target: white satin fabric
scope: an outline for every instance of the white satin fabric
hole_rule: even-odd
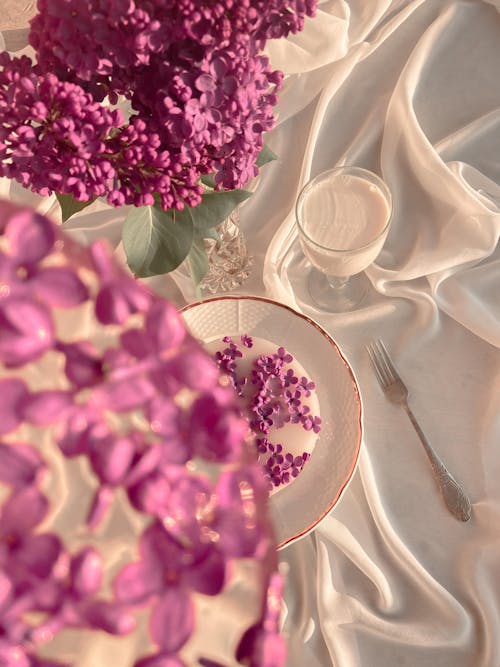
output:
[[[317,15],[299,36],[267,45],[274,65],[288,73],[278,108],[279,124],[266,141],[280,158],[264,168],[255,194],[241,210],[242,225],[257,263],[252,275],[239,292],[267,295],[286,302],[317,319],[336,338],[358,377],[364,412],[364,440],[358,469],[341,501],[312,534],[281,551],[289,568],[284,627],[289,636],[289,667],[499,667],[500,661],[500,248],[500,1],[494,0],[322,0]],[[387,182],[395,199],[392,227],[381,255],[367,271],[372,291],[363,306],[351,314],[326,315],[310,304],[305,282],[308,266],[297,241],[293,209],[300,186],[320,171],[344,163],[376,170]],[[474,507],[471,521],[463,525],[448,513],[438,493],[426,456],[405,414],[382,396],[363,346],[374,337],[383,337],[411,391],[411,404],[432,444],[470,495]],[[106,235],[123,256],[118,240],[123,213],[93,205],[66,225],[81,240]],[[165,277],[151,280],[153,287],[181,305],[195,297],[183,281]],[[27,192],[3,182],[3,192],[25,200]],[[51,201],[38,202],[47,211]]]

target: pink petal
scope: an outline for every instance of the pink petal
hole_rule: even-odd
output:
[[[41,356],[44,352],[52,347],[54,336],[54,326],[49,312],[40,304],[25,298],[11,298],[0,304],[0,359],[9,367],[17,367],[34,360]]]
[[[93,469],[99,478],[106,484],[115,486],[121,483],[124,479],[129,469],[135,453],[135,443],[129,438],[115,438],[111,436],[107,438],[93,443],[90,450],[90,461]]]
[[[97,296],[95,304],[95,311],[97,319],[103,324],[123,324],[128,318],[132,314],[145,311],[149,306],[151,298],[148,292],[141,286],[130,279],[126,278],[120,278],[102,287]]]
[[[186,335],[185,325],[174,305],[162,300],[153,304],[150,309],[146,318],[145,329],[146,335],[153,343],[155,348],[159,351],[176,348],[182,343]]]
[[[146,477],[156,469],[162,458],[162,448],[157,445],[152,445],[138,455],[136,451],[137,457],[128,473],[124,482],[128,486],[133,486]]]
[[[168,364],[168,369],[179,383],[188,387],[188,388],[200,391],[211,391],[217,386],[219,377],[219,371],[216,366],[214,361],[201,349],[195,347],[185,351],[175,359]]]
[[[32,661],[26,654],[23,649],[18,646],[10,644],[5,641],[0,639],[0,665],[7,667],[31,667]]]
[[[34,393],[29,395],[21,401],[20,408],[24,420],[38,426],[44,426],[63,419],[67,410],[73,403],[73,397],[71,393],[63,390],[48,390]]]
[[[48,533],[43,534],[31,535],[24,538],[21,548],[17,549],[15,554],[16,564],[22,565],[31,573],[41,579],[47,578],[50,574],[61,552],[61,543],[58,537]]]
[[[249,665],[249,667],[284,667],[287,655],[287,650],[285,640],[276,632],[267,632],[260,626],[252,626],[245,634],[239,644],[236,655],[238,662]]]
[[[30,486],[13,492],[2,507],[2,513],[0,516],[0,535],[5,537],[10,535],[21,536],[29,532],[39,524],[45,516],[48,510],[49,505],[47,500],[37,488]]]
[[[92,601],[84,605],[80,610],[81,615],[91,627],[100,629],[110,634],[122,636],[128,634],[134,630],[135,626],[135,622],[134,618],[126,608],[119,604],[105,601]]]
[[[71,560],[70,571],[72,589],[80,596],[85,597],[91,595],[95,595],[101,587],[103,578],[103,563],[102,558],[97,550],[92,547],[85,547]]]
[[[5,611],[7,606],[10,602],[13,589],[13,585],[9,577],[2,571],[0,571],[0,615]]]
[[[165,654],[158,654],[156,655],[148,656],[134,663],[134,667],[187,667],[185,662],[176,656]]]
[[[92,396],[92,404],[99,408],[119,412],[123,412],[138,408],[142,406],[156,393],[154,388],[150,381],[144,377],[137,376],[131,378],[107,383],[95,389]]]
[[[24,382],[16,378],[9,378],[0,380],[0,436],[15,429],[22,420],[17,410],[18,403],[26,396],[28,390]]]
[[[43,461],[37,450],[28,445],[16,444],[4,444],[0,443],[0,481],[15,487],[21,487],[26,486],[34,482],[38,474],[44,466]]]
[[[151,596],[160,592],[163,586],[163,580],[162,569],[153,565],[150,562],[142,560],[125,566],[118,574],[113,583],[113,589],[116,599],[120,602],[133,605],[138,605],[147,601]]]
[[[104,518],[108,510],[114,499],[114,490],[106,486],[100,486],[95,494],[87,516],[86,523],[89,528],[92,529],[96,528]]]
[[[182,587],[172,587],[165,591],[154,608],[150,620],[150,633],[153,640],[159,646],[161,650],[167,653],[175,653],[186,643],[193,633],[195,625],[194,606],[189,594]]]
[[[53,247],[55,240],[55,229],[52,223],[46,218],[30,209],[18,208],[16,213],[10,217],[5,230],[5,234],[10,242],[10,246],[9,251],[12,257],[20,264],[28,265],[36,263],[46,256]]]
[[[225,582],[225,575],[226,571],[224,558],[215,549],[211,549],[207,556],[202,562],[197,562],[194,566],[183,572],[183,583],[188,587],[200,593],[207,595],[217,595],[223,589]]]
[[[58,344],[58,351],[62,352],[66,357],[65,366],[65,372],[68,379],[78,388],[88,387],[97,384],[103,377],[102,362],[93,346],[85,341],[76,343],[68,344]]]
[[[67,308],[76,306],[84,302],[90,297],[87,288],[73,269],[66,267],[49,267],[40,269],[29,281],[29,285],[34,291],[38,298],[55,307]]]
[[[152,351],[149,338],[147,336],[144,331],[132,328],[122,334],[120,340],[123,347],[129,354],[138,359],[144,359]]]
[[[140,511],[155,516],[164,516],[168,510],[170,501],[171,485],[165,477],[158,472],[153,472],[136,484],[128,488],[128,495],[132,505]]]

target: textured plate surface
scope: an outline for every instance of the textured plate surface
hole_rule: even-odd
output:
[[[361,440],[361,404],[356,381],[350,367],[331,337],[316,323],[286,306],[262,297],[217,297],[187,306],[182,313],[190,332],[203,343],[225,336],[245,333],[266,339],[279,346],[284,346],[306,370],[308,377],[316,383],[322,427],[310,459],[297,479],[274,494],[270,499],[271,511],[279,547],[283,547],[312,530],[337,502],[353,473],[357,462]]]

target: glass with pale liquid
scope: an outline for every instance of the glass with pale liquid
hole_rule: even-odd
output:
[[[298,197],[296,207],[296,219],[303,251],[313,267],[309,276],[309,292],[314,302],[320,309],[331,312],[339,312],[353,310],[360,304],[366,293],[366,282],[360,275],[375,259],[380,252],[387,236],[392,214],[392,199],[389,189],[382,179],[368,170],[356,167],[339,167],[321,173],[304,186]]]

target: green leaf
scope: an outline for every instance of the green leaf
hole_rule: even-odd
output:
[[[194,239],[191,249],[188,255],[188,260],[191,274],[196,288],[205,276],[208,270],[208,258],[204,246],[203,239]]]
[[[125,221],[122,232],[122,239],[127,258],[127,263],[137,277],[148,277],[167,273],[178,267],[187,256],[191,248],[194,234],[193,220],[189,209],[179,212],[165,211],[155,206],[144,206],[131,209]]]
[[[264,145],[257,158],[256,163],[259,168],[272,161],[277,159],[278,156],[271,150],[268,146]]]
[[[207,175],[201,175],[200,179],[201,181],[204,185],[213,189],[217,186],[216,185],[214,177],[211,173]]]
[[[217,242],[221,242],[221,237],[217,232],[215,228],[211,228],[199,231],[195,229],[195,239],[211,239]]]
[[[253,194],[252,193],[241,189],[226,191],[220,191],[207,193],[202,196],[202,202],[194,208],[189,209],[192,215],[194,227],[196,232],[203,232],[222,223],[237,206]]]
[[[63,223],[67,221],[73,215],[89,206],[94,202],[96,198],[94,198],[88,201],[79,201],[75,199],[72,195],[62,194],[56,193],[56,197],[61,207],[62,215],[62,219]]]

